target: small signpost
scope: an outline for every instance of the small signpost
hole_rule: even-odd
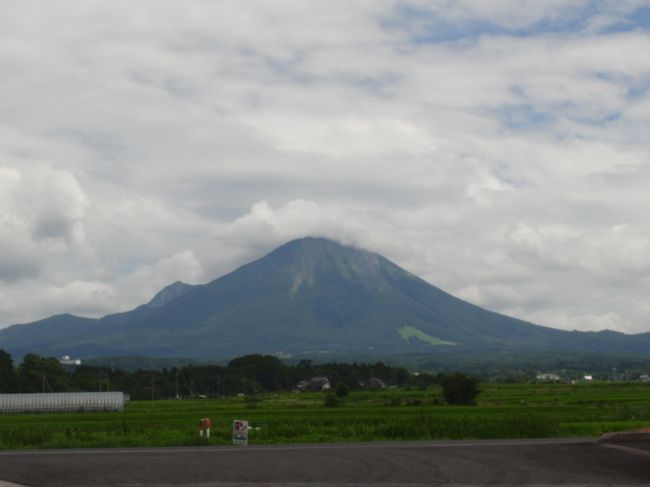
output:
[[[199,420],[199,433],[202,438],[205,430],[205,435],[208,440],[210,437],[211,421],[209,417],[207,417]]]
[[[238,445],[246,446],[248,443],[248,420],[233,420],[233,444]]]

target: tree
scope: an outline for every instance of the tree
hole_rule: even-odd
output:
[[[235,369],[240,371],[246,376],[255,380],[261,386],[263,390],[280,390],[283,385],[286,387],[283,380],[285,375],[285,367],[282,361],[275,356],[267,355],[253,354],[235,358],[228,363],[228,369]]]
[[[324,402],[324,406],[327,407],[336,407],[340,405],[340,400],[336,396],[336,395],[330,392],[326,396]]]
[[[342,399],[348,396],[350,392],[350,391],[349,387],[345,384],[344,383],[340,383],[336,388],[336,393],[335,391],[336,396],[340,399]]]
[[[56,358],[52,357],[43,357],[36,354],[30,353],[25,355],[22,362],[19,367],[18,373],[19,385],[21,392],[31,393],[34,392],[63,392],[67,391],[68,375],[66,371]]]
[[[0,349],[0,393],[9,393],[16,392],[16,374],[13,363],[13,360],[10,354],[4,350]]]
[[[476,398],[479,392],[477,379],[466,374],[460,373],[456,373],[448,375],[443,375],[440,379],[440,384],[442,388],[445,401],[449,404],[469,405],[474,404]]]

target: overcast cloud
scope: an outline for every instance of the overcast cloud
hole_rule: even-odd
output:
[[[435,0],[257,1],[167,0],[59,1],[0,0],[0,327],[66,312],[93,317],[134,308],[170,282],[205,283],[295,237],[324,236],[377,251],[444,290],[484,307],[548,326],[586,330],[650,331],[650,93],[650,3],[646,0]]]

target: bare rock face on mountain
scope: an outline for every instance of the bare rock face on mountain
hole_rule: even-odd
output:
[[[30,352],[45,354],[73,354],[80,357],[103,355],[140,355],[178,357],[226,357],[250,353],[300,354],[305,352],[390,354],[416,352],[467,351],[492,351],[561,350],[622,352],[647,352],[650,348],[650,334],[631,336],[613,332],[588,333],[562,331],[525,322],[480,308],[451,296],[375,253],[320,238],[304,238],[287,243],[265,256],[207,284],[195,286],[177,282],[160,291],[150,302],[131,311],[93,320],[64,314],[26,325],[16,325],[0,331],[0,347],[18,355]]]

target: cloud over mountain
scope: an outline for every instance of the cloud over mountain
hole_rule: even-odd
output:
[[[451,292],[494,310],[553,326],[586,329],[610,328],[632,332],[649,331],[650,226],[646,216],[649,183],[650,63],[650,9],[642,1],[446,1],[249,2],[95,1],[34,4],[0,0],[0,327],[68,310],[94,316],[127,309],[149,299],[162,285],[178,280],[198,283],[225,272],[291,238],[312,234],[357,244],[380,253]]]

